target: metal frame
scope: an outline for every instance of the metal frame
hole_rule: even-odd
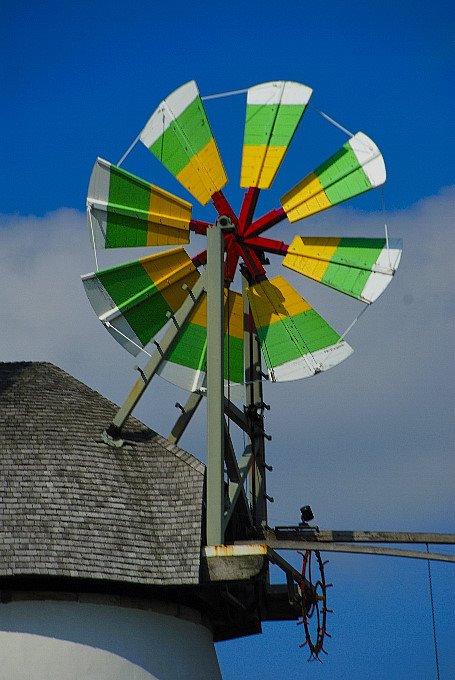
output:
[[[270,439],[264,431],[264,409],[269,408],[263,401],[260,351],[245,291],[248,282],[248,272],[244,267],[242,283],[245,303],[245,352],[246,404],[243,412],[224,396],[224,231],[234,228],[230,216],[221,216],[207,231],[207,270],[200,277],[179,310],[169,317],[173,321],[160,343],[155,341],[156,349],[144,368],[125,401],[102,436],[107,445],[118,447],[127,442],[121,437],[122,428],[156,373],[203,293],[207,291],[207,472],[206,495],[206,541],[208,545],[223,545],[226,530],[236,511],[242,515],[256,534],[261,536],[267,546],[269,560],[279,566],[292,581],[297,576],[293,567],[277,554],[275,550],[315,550],[398,556],[412,558],[455,562],[455,557],[450,555],[376,546],[354,545],[358,543],[455,543],[455,534],[400,532],[321,531],[310,528],[292,527],[270,530],[267,526],[267,501],[274,501],[266,493],[266,471],[272,468],[265,463],[265,439]],[[185,406],[177,405],[182,411],[168,437],[169,441],[177,444],[202,400],[202,393],[190,394]],[[241,458],[237,461],[225,416],[245,432],[248,442]],[[225,467],[228,480],[227,486],[225,480]],[[249,542],[236,540],[236,544]]]
[[[247,320],[244,337],[246,378],[246,401],[244,414],[224,396],[224,283],[225,276],[224,255],[224,234],[235,228],[230,215],[221,215],[207,233],[207,465],[206,506],[206,540],[208,545],[224,545],[226,530],[236,510],[247,519],[251,529],[258,529],[267,525],[267,499],[271,500],[266,493],[266,473],[263,419],[264,405],[262,395],[260,348],[254,333],[253,323],[245,291],[248,280],[247,269],[243,270],[244,313]],[[236,457],[225,415],[246,433],[248,441],[240,461]],[[228,489],[228,507],[225,509],[224,476],[224,464],[229,482]],[[249,505],[246,489],[248,480],[251,500]],[[183,413],[180,419],[181,426],[188,421]]]
[[[246,289],[249,283],[248,271],[243,267],[242,274],[242,289],[244,298],[245,330],[244,334],[246,398],[246,404],[245,411],[249,427],[248,437],[252,460],[250,468],[250,496],[255,526],[265,527],[267,523],[267,501],[274,501],[271,497],[267,495],[266,484],[266,471],[272,468],[266,465],[265,456],[264,408],[268,408],[263,402],[261,356],[259,344],[254,328],[254,324],[246,293]]]
[[[204,292],[205,288],[205,274],[202,274],[191,291],[188,291],[188,296],[184,303],[174,315],[170,315],[173,321],[160,343],[155,342],[156,349],[144,368],[139,370],[141,377],[137,380],[123,404],[115,416],[112,422],[102,435],[103,440],[110,446],[121,447],[126,442],[121,436],[123,427],[148,386],[164,360],[166,355],[198,301]]]
[[[284,531],[268,529],[264,532],[263,540],[267,547],[269,560],[279,566],[287,573],[295,577],[296,573],[294,568],[274,551],[279,550],[285,550],[300,551],[309,550],[363,554],[369,554],[417,559],[441,561],[455,563],[455,555],[368,545],[356,545],[360,543],[382,543],[454,545],[455,541],[455,534],[428,533],[418,532],[348,531],[318,531],[311,529],[300,530],[297,526],[294,531],[288,530]]]
[[[221,215],[207,231],[207,266],[182,306],[171,318],[173,322],[159,343],[155,341],[156,349],[144,368],[139,370],[140,376],[102,437],[109,446],[121,447],[128,441],[122,437],[123,427],[164,360],[203,293],[207,292],[207,468],[206,491],[206,544],[211,545],[223,545],[226,530],[237,511],[252,530],[265,527],[267,517],[266,470],[264,448],[263,410],[260,353],[247,301],[244,312],[249,322],[245,332],[245,356],[247,391],[245,408],[243,412],[224,396],[224,235],[235,227],[229,215]],[[177,444],[186,429],[202,400],[203,393],[192,393],[184,406],[175,404],[181,411],[168,437],[169,442]],[[244,431],[248,440],[242,456],[237,460],[227,424],[226,417]],[[244,289],[247,282],[244,275]]]
[[[206,494],[206,539],[208,545],[220,545],[224,543],[224,455],[225,433],[224,410],[224,247],[223,229],[233,228],[233,224],[227,216],[218,217],[214,226],[207,230],[207,367],[207,471]]]

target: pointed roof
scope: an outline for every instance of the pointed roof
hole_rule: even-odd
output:
[[[133,446],[115,449],[102,442],[101,433],[112,420],[118,407],[50,362],[0,363],[0,547],[1,553],[0,576],[50,576],[108,580],[147,585],[197,585],[199,581],[204,465],[193,456],[174,445],[132,417],[124,428],[126,438],[134,442]]]

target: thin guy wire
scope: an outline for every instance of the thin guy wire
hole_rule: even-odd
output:
[[[247,93],[249,88],[244,88],[246,89],[242,89],[209,95],[202,96],[201,99],[202,101],[208,100],[231,96]],[[327,114],[323,112],[312,106],[307,105],[318,113],[329,122],[342,131],[350,137],[354,137],[354,134],[331,117]]]
[[[248,88],[244,89],[243,89],[214,94],[210,95],[206,95],[201,97],[201,100],[209,100],[214,99],[231,96],[241,94],[247,93],[248,92]]]
[[[127,340],[133,345],[148,356],[150,357],[153,356],[142,347],[136,343],[109,322],[105,322],[105,325],[109,328],[110,328],[125,339]]]
[[[361,311],[351,323],[341,336],[337,342],[341,342],[347,335],[360,318],[366,311],[369,307],[370,306],[366,303],[364,307]]]
[[[311,105],[307,106],[312,109],[318,113],[325,119],[339,129],[350,137],[352,137],[355,135],[353,133],[329,116],[325,113]]]
[[[365,304],[365,305],[361,311],[342,334],[338,339],[336,344],[338,344],[342,342],[353,327],[370,306],[369,304]],[[322,370],[326,362],[321,362],[320,366],[321,370]]]
[[[427,560],[428,570],[428,576],[430,597],[432,618],[433,637],[434,645],[435,658],[436,674],[437,679],[440,680],[438,650],[435,619],[434,603],[431,572],[430,561],[431,560]],[[426,544],[426,550],[429,554],[429,547],[427,542]]]
[[[128,148],[127,150],[120,159],[117,164],[118,168],[123,163],[126,158],[138,142],[140,138],[141,133],[139,133],[139,134],[131,144]]]
[[[92,219],[92,213],[91,208],[89,205],[87,208],[87,213],[88,211],[90,225],[92,240],[94,256],[95,260],[96,270],[98,273],[99,269],[97,255],[95,241],[93,226]]]
[[[384,219],[384,224],[386,244],[387,250],[389,267],[390,269],[392,268],[391,264],[388,233],[388,228],[386,220],[386,213],[385,202],[384,187],[382,187],[381,190],[381,196],[382,208]]]

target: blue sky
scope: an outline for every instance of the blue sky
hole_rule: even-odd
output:
[[[133,362],[101,328],[83,294],[78,275],[94,268],[83,215],[88,180],[96,155],[117,162],[163,97],[187,80],[196,79],[202,95],[240,89],[267,80],[290,78],[314,88],[311,104],[273,188],[260,199],[264,210],[279,205],[279,196],[345,142],[343,134],[320,117],[315,109],[323,110],[351,131],[363,130],[376,141],[384,155],[389,176],[384,192],[390,235],[405,239],[402,266],[388,290],[352,331],[349,340],[356,353],[343,365],[312,381],[266,387],[266,398],[272,406],[267,427],[273,438],[267,454],[275,469],[269,484],[275,500],[270,512],[271,524],[297,523],[300,504],[310,502],[322,528],[453,531],[453,276],[454,136],[453,132],[454,10],[451,2],[364,2],[308,4],[302,2],[152,3],[130,1],[122,7],[103,2],[4,2],[0,14],[1,179],[1,266],[2,360],[51,360],[119,403],[134,380]],[[332,636],[324,664],[306,664],[306,654],[298,648],[302,633],[293,623],[266,625],[262,635],[217,646],[224,678],[320,678],[425,679],[435,677],[426,563],[385,558],[331,556],[330,580],[334,582]],[[284,225],[269,235],[289,241],[294,233],[382,236],[384,224],[380,192],[373,192],[301,226]],[[244,97],[207,101],[207,111],[231,181],[225,192],[236,208],[241,200],[238,178],[243,128]],[[432,566],[442,678],[453,668],[453,567],[436,563]],[[311,284],[289,279],[337,329],[343,330],[360,310],[356,304]],[[160,382],[159,395],[151,393],[137,415],[164,435],[175,417],[173,389]],[[136,147],[125,163],[127,169],[183,197],[189,196],[145,149]],[[205,445],[200,436],[202,413],[182,444],[198,456]],[[214,213],[195,205],[195,217],[210,220]],[[135,256],[122,252],[118,263]]]

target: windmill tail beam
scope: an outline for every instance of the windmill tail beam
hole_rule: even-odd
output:
[[[277,563],[274,559],[277,550],[291,550],[298,551],[311,550],[360,554],[378,555],[448,562],[455,563],[455,555],[440,553],[433,553],[399,548],[358,544],[365,543],[433,544],[446,545],[455,545],[455,534],[445,533],[402,532],[364,531],[336,531],[324,530],[318,531],[310,527],[306,529],[300,529],[296,527],[278,527],[274,530],[268,530],[264,531],[264,541],[266,545],[272,562]]]
[[[317,530],[310,527],[302,529],[298,527],[276,527],[275,530],[267,530],[264,535],[267,541],[284,540],[293,542],[300,541],[310,541],[320,543],[342,542],[357,543],[398,543],[405,544],[409,543],[422,544],[455,544],[455,534],[449,533],[405,532],[375,531],[347,530]]]
[[[419,551],[395,548],[361,545],[353,545],[346,543],[328,543],[305,541],[296,541],[276,540],[267,542],[267,547],[273,550],[312,550],[349,553],[362,554],[378,555],[416,559],[440,561],[455,563],[455,555],[444,554],[440,553],[430,553]]]

